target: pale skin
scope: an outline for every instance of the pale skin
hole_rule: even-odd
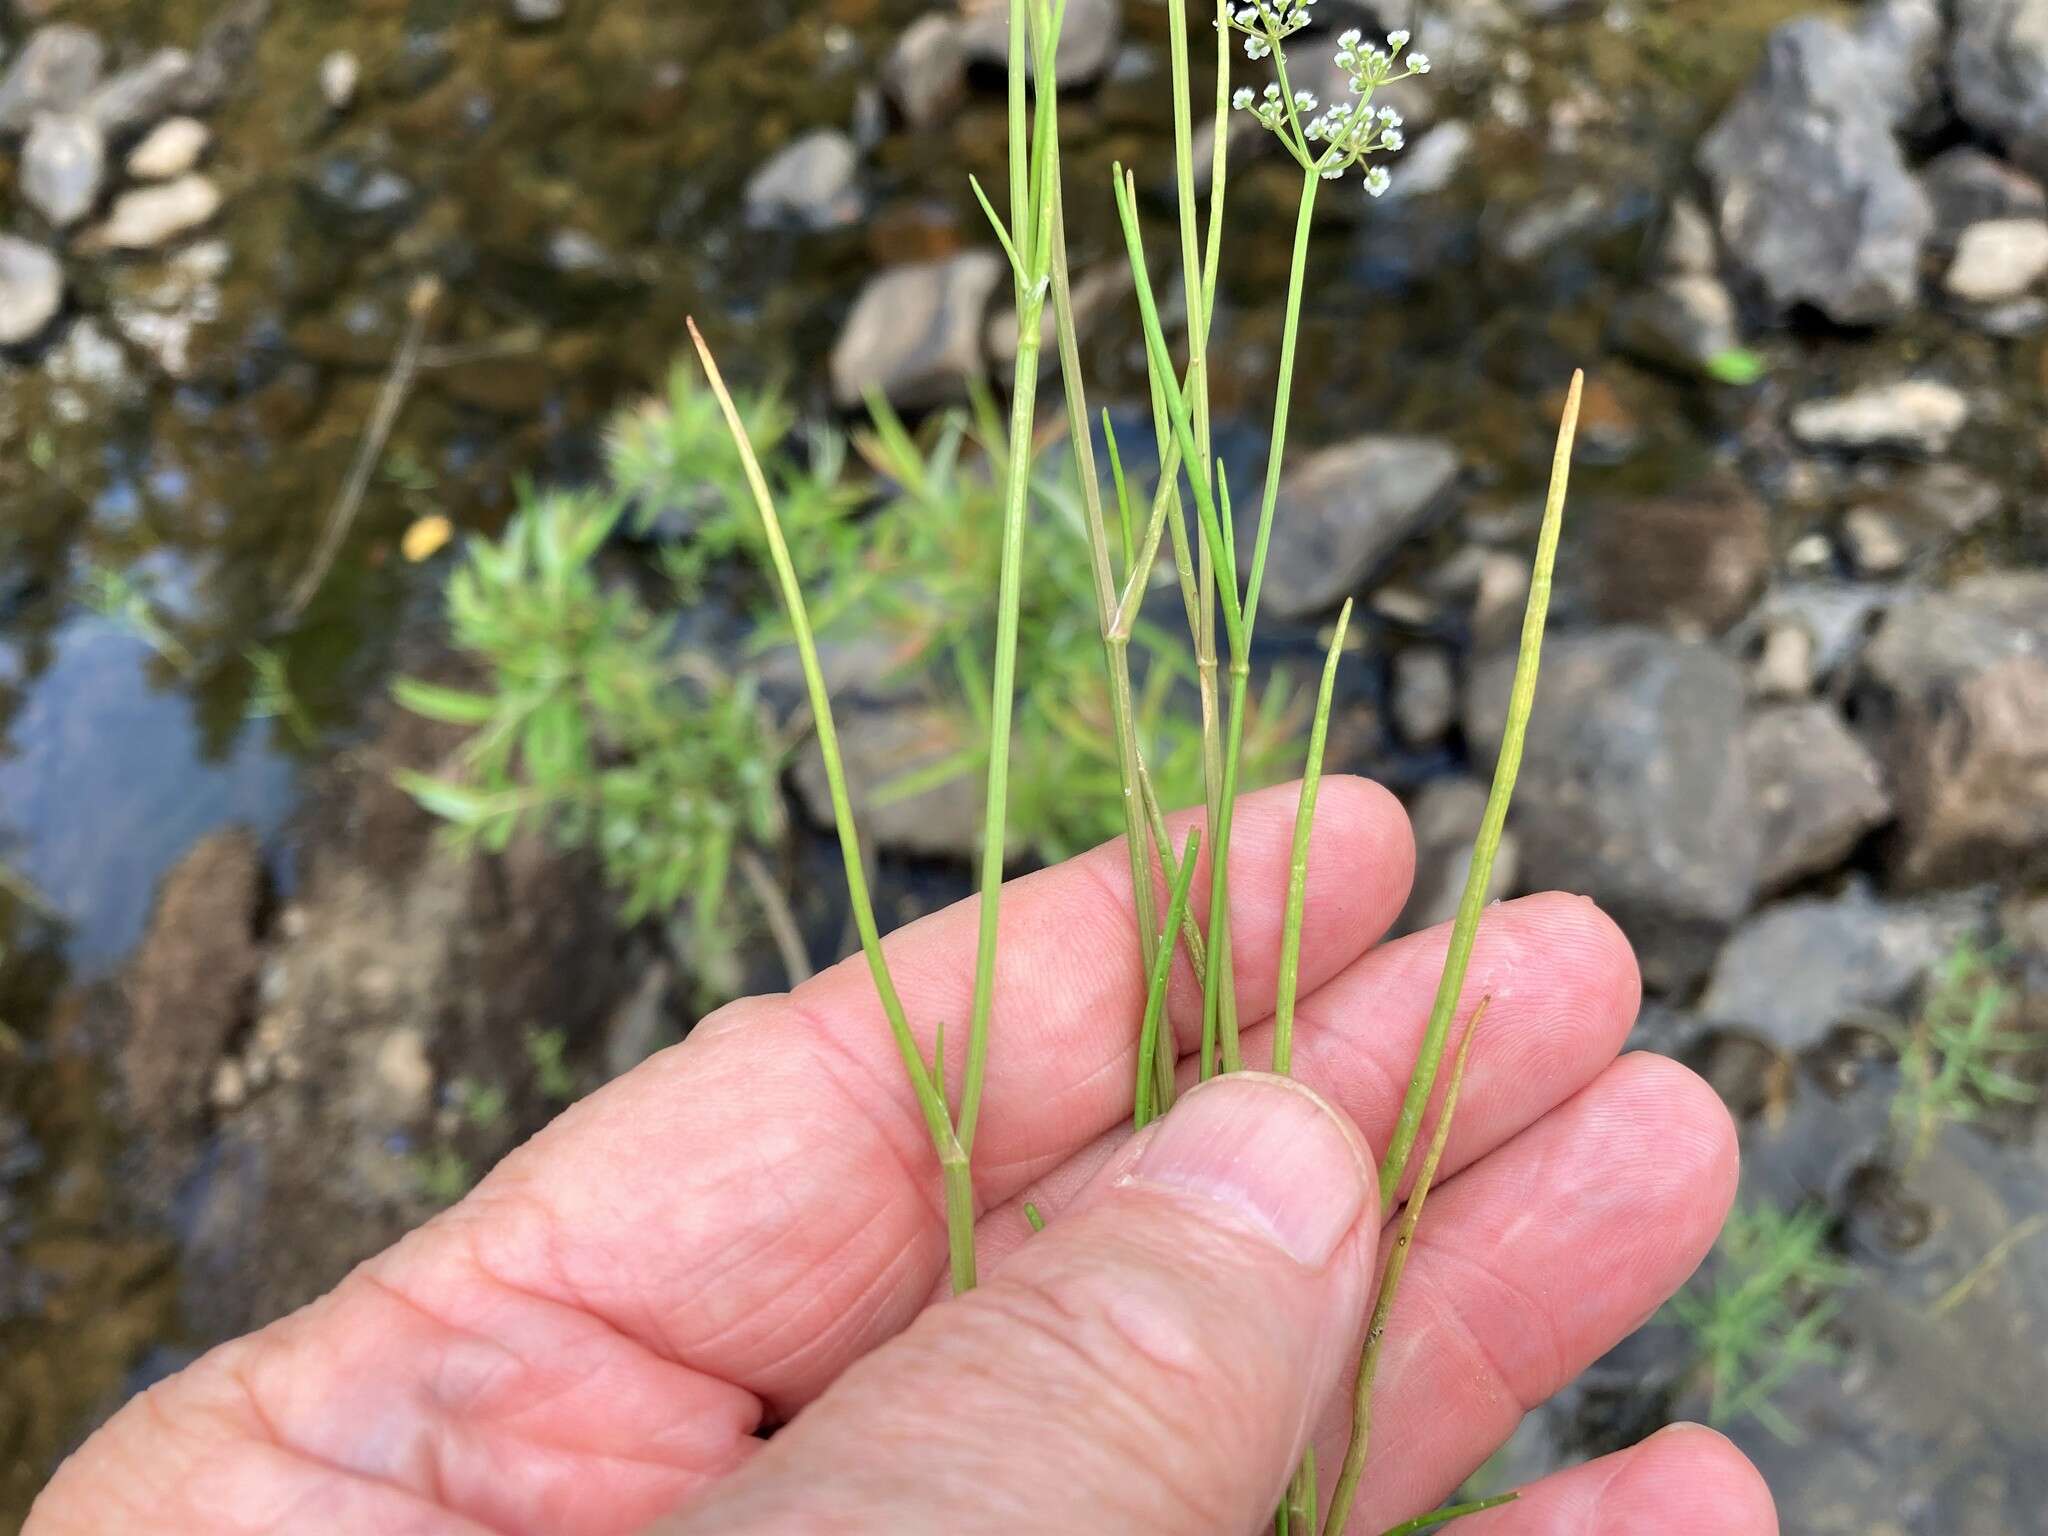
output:
[[[944,1300],[946,1249],[933,1155],[863,967],[842,964],[790,995],[735,1003],[669,1051],[570,1110],[456,1206],[297,1315],[219,1349],[131,1403],[64,1465],[31,1514],[25,1536],[306,1532],[423,1536],[621,1536],[635,1532],[1250,1532],[1261,1528],[1311,1435],[1329,1486],[1348,1426],[1348,1385],[1382,1234],[1370,1158],[1387,1140],[1448,937],[1440,931],[1374,947],[1404,902],[1414,859],[1406,820],[1389,794],[1360,780],[1330,779],[1323,787],[1311,864],[1295,1071],[1301,1086],[1258,1075],[1205,1086],[1139,1138],[1127,1130],[1142,984],[1123,855],[1110,847],[1007,888],[988,1093],[975,1160],[983,1286],[965,1301]],[[1671,1061],[1617,1056],[1639,1001],[1628,944],[1590,902],[1549,895],[1493,908],[1480,931],[1467,996],[1492,998],[1389,1336],[1355,1531],[1372,1536],[1450,1493],[1544,1399],[1647,1317],[1709,1249],[1735,1187],[1735,1135],[1714,1094]],[[1684,1428],[1527,1488],[1519,1502],[1456,1526],[1463,1536],[1541,1536],[1654,1529],[1666,1536],[1772,1536],[1776,1516],[1755,1471],[1718,1435]],[[1270,1012],[1296,790],[1246,797],[1232,857],[1237,984],[1247,1020]],[[909,927],[889,941],[896,976],[919,1029],[967,1017],[976,919],[971,902]],[[1198,1044],[1200,996],[1182,973],[1173,1010],[1183,1052]],[[1267,1059],[1270,1028],[1246,1033],[1248,1063]],[[1021,1212],[1029,1199],[1050,1224],[1033,1237]]]

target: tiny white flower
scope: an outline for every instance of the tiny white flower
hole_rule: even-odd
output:
[[[1264,98],[1270,102],[1279,102],[1280,98],[1280,89],[1277,83],[1268,83],[1264,89]]]
[[[1394,152],[1401,150],[1405,144],[1405,138],[1401,131],[1394,129],[1386,129],[1382,137],[1382,145],[1387,151]]]
[[[1409,69],[1412,73],[1420,75],[1429,73],[1431,66],[1428,54],[1417,52],[1409,55],[1407,60]]]
[[[1410,41],[1411,33],[1405,29],[1399,29],[1389,33],[1388,42],[1390,49],[1398,51]]]
[[[1255,61],[1265,58],[1271,52],[1268,44],[1256,37],[1246,38],[1244,51],[1248,59]]]
[[[1317,99],[1312,93],[1304,89],[1295,91],[1294,100],[1296,108],[1301,111],[1313,111],[1318,104]]]
[[[1366,171],[1364,179],[1364,188],[1368,195],[1376,199],[1384,196],[1391,184],[1390,173],[1383,167],[1374,166]]]
[[[1348,51],[1356,49],[1363,42],[1363,34],[1361,30],[1354,27],[1346,30],[1339,35],[1338,41],[1340,48]]]
[[[1233,94],[1232,103],[1237,110],[1248,110],[1253,104],[1256,98],[1253,90],[1248,87],[1241,87]]]
[[[1403,126],[1404,121],[1400,113],[1391,106],[1384,106],[1378,109],[1378,118],[1383,127],[1396,128]]]

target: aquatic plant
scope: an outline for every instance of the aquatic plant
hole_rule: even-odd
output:
[[[1904,1163],[1909,1171],[1924,1160],[1943,1126],[1977,1121],[1993,1106],[2033,1103],[2040,1089],[2013,1074],[2017,1061],[2041,1050],[2041,1041],[2009,1028],[2019,996],[2001,977],[1997,957],[1965,940],[1932,973],[1919,1014],[1901,1049],[1901,1077],[1892,1112],[1894,1129],[1904,1145]]]
[[[935,1021],[929,1058],[905,1010],[880,942],[827,682],[799,563],[744,418],[695,322],[691,333],[739,455],[807,685],[861,948],[929,1135],[944,1196],[953,1289],[976,1284],[972,1156],[986,1068],[1003,856],[1006,852],[1020,632],[1041,560],[1056,559],[1059,526],[1032,528],[1036,398],[1044,318],[1050,305],[1109,697],[1121,812],[1149,996],[1138,1033],[1133,1122],[1142,1125],[1171,1106],[1176,1048],[1160,1021],[1174,951],[1184,945],[1203,986],[1202,1078],[1241,1067],[1231,956],[1228,854],[1251,716],[1252,639],[1277,504],[1317,188],[1361,166],[1366,194],[1383,194],[1389,173],[1366,159],[1400,148],[1400,122],[1372,104],[1375,90],[1428,68],[1397,33],[1380,49],[1347,32],[1337,44],[1350,98],[1327,108],[1289,83],[1287,43],[1309,21],[1313,0],[1265,0],[1217,6],[1217,99],[1206,238],[1195,191],[1188,21],[1182,4],[1168,7],[1187,354],[1177,360],[1167,341],[1137,218],[1135,179],[1119,166],[1113,182],[1144,330],[1159,472],[1148,497],[1128,479],[1111,431],[1111,490],[1098,472],[1068,275],[1057,107],[1061,0],[1014,0],[1010,8],[1008,220],[976,181],[970,184],[1012,269],[1020,338],[1001,473],[1002,537],[993,623],[972,638],[994,656],[986,671],[988,736],[976,979],[957,1098],[946,1071],[946,1022]],[[1320,1512],[1313,1456],[1300,1468],[1274,1518],[1279,1536],[1343,1531],[1364,1465],[1376,1366],[1401,1267],[1446,1140],[1470,1043],[1486,1002],[1465,1006],[1465,977],[1531,714],[1580,394],[1575,378],[1559,438],[1504,741],[1441,984],[1380,1177],[1386,1208],[1415,1176],[1357,1378],[1353,1437],[1330,1509]],[[1249,550],[1239,540],[1225,466],[1213,457],[1207,352],[1225,224],[1229,112],[1234,101],[1277,136],[1303,170],[1264,490]],[[1204,824],[1177,853],[1165,839],[1158,786],[1144,752],[1130,652],[1140,604],[1166,537],[1187,616],[1202,739]],[[1314,714],[1284,921],[1284,955],[1297,954],[1312,819],[1345,623],[1340,620]],[[1297,966],[1282,960],[1276,1069],[1290,1067]],[[1240,43],[1251,60],[1271,60],[1276,79],[1261,94],[1231,89],[1232,49]],[[1466,1028],[1428,1148],[1418,1145],[1458,1015]],[[1191,921],[1194,866],[1199,847],[1211,852],[1207,925]],[[1415,1530],[1498,1501],[1411,1521]],[[1162,877],[1171,896],[1162,922],[1154,883]],[[1029,532],[1034,583],[1022,579]]]
[[[1838,1357],[1825,1332],[1840,1309],[1839,1293],[1854,1272],[1828,1252],[1829,1219],[1818,1206],[1787,1212],[1772,1204],[1744,1202],[1732,1211],[1715,1251],[1699,1277],[1668,1304],[1667,1315],[1687,1331],[1710,1392],[1709,1416],[1716,1425],[1729,1425],[1751,1416],[1786,1442],[1797,1442],[1800,1431],[1771,1400],[1805,1366],[1831,1363]]]

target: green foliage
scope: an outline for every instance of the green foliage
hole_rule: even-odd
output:
[[[1710,1418],[1720,1426],[1752,1416],[1785,1441],[1797,1442],[1798,1430],[1770,1400],[1805,1365],[1831,1363],[1837,1354],[1824,1336],[1840,1305],[1837,1294],[1853,1273],[1827,1251],[1828,1219],[1824,1210],[1809,1207],[1789,1214],[1772,1205],[1743,1203],[1735,1208],[1704,1273],[1668,1304],[1668,1315],[1689,1332],[1710,1389]]]
[[[2040,1050],[2040,1041],[2009,1028],[2018,994],[2002,978],[1995,958],[1967,941],[1957,947],[1932,975],[1919,1017],[1901,1049],[1901,1083],[1893,1105],[1893,1127],[1905,1143],[1908,1168],[1923,1160],[1943,1126],[1977,1120],[1992,1106],[2034,1103],[2040,1090],[2013,1074],[2016,1059]]]
[[[779,777],[785,753],[746,681],[727,678],[671,646],[671,624],[656,619],[630,588],[600,580],[594,561],[619,517],[619,502],[601,494],[533,493],[500,540],[474,542],[447,584],[447,613],[454,644],[476,662],[485,683],[473,692],[408,679],[394,688],[401,704],[424,716],[470,729],[454,777],[402,776],[403,786],[468,844],[501,852],[522,827],[539,827],[565,846],[593,849],[622,898],[625,921],[684,907],[693,949],[710,958],[732,948],[734,920],[726,889],[732,856],[741,842],[771,843],[781,832]]]
[[[536,1085],[544,1098],[555,1103],[568,1103],[577,1096],[577,1082],[574,1072],[566,1063],[566,1037],[560,1029],[528,1030],[525,1037],[528,1060],[534,1071]]]
[[[444,1207],[453,1205],[467,1195],[476,1183],[475,1171],[464,1157],[452,1147],[440,1146],[411,1160],[413,1172],[422,1196],[435,1205]]]
[[[465,1123],[479,1131],[490,1132],[500,1127],[509,1108],[507,1096],[502,1088],[465,1078],[454,1084],[453,1093],[456,1109]]]

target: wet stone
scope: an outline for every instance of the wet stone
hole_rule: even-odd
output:
[[[164,181],[174,179],[196,169],[211,142],[211,130],[196,118],[176,117],[162,122],[138,143],[128,156],[125,164],[129,177],[141,181]]]
[[[55,256],[43,247],[14,235],[0,235],[0,346],[16,346],[36,338],[50,325],[62,307],[65,288],[63,268]]]
[[[1939,153],[1921,172],[1921,182],[1935,213],[1938,242],[1951,249],[1965,230],[1980,223],[2013,220],[2036,220],[2048,215],[2048,192],[2038,180],[1982,149],[1971,145],[1959,145]]]
[[[1123,36],[1123,0],[1068,0],[1057,51],[1058,79],[1062,88],[1091,86],[1107,73]],[[993,68],[1007,64],[1010,29],[1008,0],[962,0],[961,43],[971,63]]]
[[[1513,823],[1522,839],[1524,884],[1529,889],[1560,889],[1590,896],[1608,909],[1635,943],[1651,986],[1676,991],[1707,968],[1717,942],[1748,907],[1761,865],[1759,835],[1742,736],[1746,686],[1739,668],[1716,650],[1646,629],[1625,627],[1554,638],[1544,664],[1544,702],[1531,719]],[[1490,761],[1499,752],[1516,658],[1505,652],[1476,667],[1466,691],[1466,736],[1476,761]]]
[[[370,159],[349,153],[337,153],[322,160],[300,183],[301,195],[309,206],[349,238],[368,241],[383,238],[403,227],[415,214],[419,197],[413,184],[397,172]]]
[[[952,117],[967,97],[967,57],[959,20],[936,11],[919,18],[904,31],[884,62],[882,77],[888,96],[911,129],[929,129]]]
[[[208,224],[222,207],[222,197],[216,185],[206,176],[194,173],[160,185],[130,190],[117,198],[106,221],[86,237],[81,246],[96,250],[147,250],[166,245]]]
[[[1280,492],[1275,524],[1288,530],[1287,538],[1272,541],[1261,605],[1279,617],[1302,618],[1335,606],[1358,590],[1394,554],[1448,508],[1448,496],[1458,477],[1460,462],[1456,449],[1438,439],[1404,436],[1368,436],[1310,453],[1286,474]],[[1239,533],[1247,552],[1256,531],[1241,523]]]
[[[152,54],[143,61],[106,79],[88,98],[83,111],[109,138],[119,139],[149,127],[174,111],[182,100],[194,70],[194,57],[181,48],[164,48]]]
[[[2048,219],[1999,219],[1971,225],[1959,236],[1955,254],[1943,283],[1950,296],[1964,303],[1985,305],[2014,300],[2032,289],[2048,271]]]
[[[360,90],[362,71],[360,60],[353,52],[338,50],[326,55],[321,62],[318,73],[318,84],[322,98],[329,110],[337,114],[347,112],[355,104]]]
[[[915,702],[892,706],[865,705],[840,712],[841,751],[855,819],[864,835],[879,847],[914,855],[966,859],[978,850],[981,832],[982,787],[976,774],[960,774],[908,799],[883,796],[877,793],[891,781],[955,757],[963,747],[957,715],[945,709]],[[821,756],[814,741],[799,755],[792,778],[804,804],[819,826],[833,826],[834,810]]]
[[[839,131],[827,129],[807,134],[779,150],[755,174],[745,189],[745,214],[749,223],[758,227],[794,225],[819,231],[849,224],[860,218],[864,204],[857,179],[858,154],[851,139]]]
[[[1717,278],[1706,275],[1679,275],[1665,278],[1621,302],[1614,319],[1614,341],[1625,351],[1655,365],[1686,373],[1706,373],[1718,359],[1741,346],[1735,300]]]
[[[1761,826],[1762,862],[1758,879],[1763,890],[1775,890],[1836,867],[1863,838],[1890,818],[1891,804],[1878,765],[1830,705],[1804,702],[1753,713],[1744,730],[1744,743]]]
[[[1006,271],[999,255],[975,250],[940,261],[916,263],[890,269],[871,279],[857,300],[833,349],[830,366],[835,401],[847,408],[858,404],[869,389],[878,390],[898,408],[917,410],[963,398],[968,380],[979,375],[983,366],[981,341],[987,308]]]
[[[106,141],[100,129],[84,117],[43,114],[36,118],[22,152],[21,173],[23,197],[57,229],[66,229],[80,221],[92,209],[104,184],[106,167]]]
[[[1859,729],[1885,767],[1898,802],[1901,831],[1896,877],[1907,886],[1948,883],[2000,876],[2036,878],[2048,871],[2048,575],[2001,571],[1972,576],[1949,591],[1922,594],[1894,605],[1864,651],[1853,697]]]
[[[1789,900],[1766,908],[1741,924],[1721,951],[1699,1006],[1704,1015],[1757,1032],[1784,1051],[1800,1052],[1818,1044],[1838,1025],[1899,1008],[1931,968],[1985,921],[1984,903],[1971,897],[1904,903],[1879,902],[1860,882],[1837,898]]]
[[[1690,493],[1629,501],[1602,510],[1588,520],[1591,557],[1588,579],[1599,613],[1612,622],[1654,624],[1681,632],[1719,633],[1741,618],[1755,600],[1770,571],[1772,556],[1767,514],[1761,501],[1737,481],[1723,481]]]
[[[105,56],[104,46],[96,35],[82,27],[61,23],[40,28],[21,49],[0,79],[0,132],[19,133],[27,130],[38,112],[68,113],[82,106],[100,78]]]
[[[558,24],[566,17],[568,9],[567,0],[507,0],[507,11],[510,18],[516,25],[529,28],[549,27]]]
[[[1719,233],[1732,261],[1780,312],[1808,304],[1838,323],[1863,325],[1895,320],[1911,309],[1917,297],[1920,256],[1934,225],[1926,194],[1908,170],[1892,129],[1895,109],[1873,85],[1872,60],[1863,40],[1832,21],[1810,16],[1786,24],[1771,35],[1761,71],[1703,141],[1698,159],[1712,186]]]
[[[1455,670],[1448,654],[1437,647],[1420,647],[1401,651],[1393,661],[1392,713],[1403,737],[1411,746],[1424,747],[1440,743],[1456,722],[1458,705]]]
[[[1392,931],[1394,936],[1416,932],[1454,919],[1470,872],[1473,847],[1488,798],[1487,786],[1463,777],[1432,780],[1407,805],[1416,846],[1415,876],[1408,902]],[[1501,900],[1517,889],[1521,847],[1513,830],[1505,832],[1492,870],[1487,900]]]
[[[1863,388],[1848,395],[1811,400],[1794,407],[1791,419],[1793,434],[1807,446],[1852,451],[1904,451],[1937,454],[1943,452],[1967,422],[1971,411],[1966,397],[1951,385],[1932,379],[1908,379]]]
[[[2010,157],[2035,175],[2048,174],[2048,24],[2048,8],[2039,0],[1956,0],[1949,58],[1949,78],[1959,116],[1980,134],[2005,148]]]

